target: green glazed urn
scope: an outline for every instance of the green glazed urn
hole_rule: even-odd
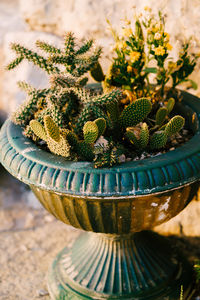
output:
[[[48,281],[48,286],[51,298],[55,300],[80,299],[137,299],[148,300],[167,299],[172,300],[179,299],[182,285],[184,292],[184,299],[190,299],[193,281],[193,273],[192,268],[180,251],[174,249],[166,238],[150,231],[153,227],[170,219],[179,213],[191,200],[197,191],[200,174],[200,99],[182,91],[183,101],[176,105],[176,110],[186,118],[186,128],[190,128],[194,132],[194,136],[186,143],[172,151],[150,158],[138,161],[127,162],[110,168],[95,169],[92,163],[86,162],[71,162],[40,149],[30,140],[23,136],[21,127],[14,125],[9,119],[4,123],[0,135],[0,160],[4,167],[15,177],[29,185],[43,206],[58,219],[79,229],[81,234],[63,249],[56,258],[49,272]]]

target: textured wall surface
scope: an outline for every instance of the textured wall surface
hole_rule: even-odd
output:
[[[159,0],[111,0],[66,0],[9,0],[1,0],[0,3],[0,66],[4,65],[12,59],[13,55],[9,49],[9,45],[11,41],[18,41],[32,48],[36,39],[40,38],[57,43],[60,37],[67,31],[74,31],[79,38],[94,37],[100,45],[104,46],[104,51],[103,58],[109,55],[112,41],[111,35],[107,27],[106,18],[110,20],[114,26],[119,27],[125,15],[131,18],[134,13],[134,7],[139,14],[147,4],[155,12],[161,9],[167,16],[167,20],[166,24],[168,32],[171,34],[172,43],[178,45],[180,39],[194,35],[200,40],[200,0]],[[16,72],[5,73],[0,67],[0,87],[1,93],[0,106],[9,113],[15,110],[17,105],[23,100],[24,95],[20,93],[15,82],[24,79],[38,86],[43,86],[46,82],[43,72],[38,72],[29,65],[23,63]],[[200,73],[196,67],[196,71],[193,76],[200,84]],[[200,87],[195,93],[200,95]],[[193,47],[199,47],[195,42]],[[174,50],[173,55],[176,55]]]

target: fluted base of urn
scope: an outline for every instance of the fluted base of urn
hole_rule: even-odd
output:
[[[56,300],[101,299],[117,299],[146,300],[150,299],[155,300],[160,299],[174,300],[180,298],[181,285],[183,286],[184,294],[184,299],[190,299],[191,291],[191,284],[193,277],[192,267],[170,244],[168,239],[150,231],[144,231],[130,235],[119,236],[84,232],[70,245],[59,254],[51,267],[48,280],[49,290],[52,299]]]

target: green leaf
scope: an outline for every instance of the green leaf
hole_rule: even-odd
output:
[[[157,73],[157,68],[145,68],[143,71],[146,73]]]
[[[188,81],[191,83],[191,87],[195,90],[197,90],[198,86],[197,83],[190,79]]]

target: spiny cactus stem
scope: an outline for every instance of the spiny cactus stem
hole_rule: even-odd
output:
[[[61,50],[58,48],[45,42],[38,40],[36,42],[36,46],[41,49],[48,53],[61,54]]]
[[[6,66],[7,71],[8,70],[12,70],[13,69],[22,62],[23,58],[22,54],[21,56],[18,57],[9,64]]]
[[[48,62],[47,61],[46,59],[39,55],[37,53],[27,49],[24,47],[18,44],[14,43],[12,43],[11,46],[12,49],[16,51],[16,53],[22,56],[22,57],[27,59],[27,60],[32,62],[36,65],[45,70],[48,74],[55,73],[53,72],[59,73],[59,69]]]

